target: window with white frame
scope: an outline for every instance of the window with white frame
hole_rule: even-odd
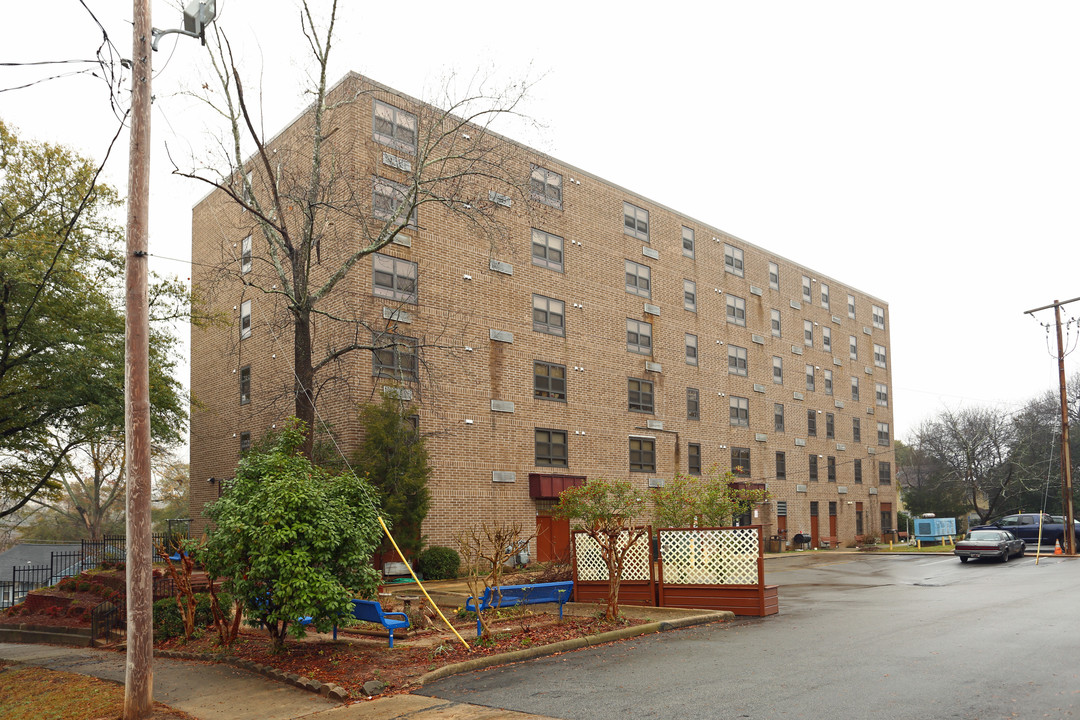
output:
[[[861,443],[861,418],[852,418],[852,439],[854,443]]]
[[[886,350],[885,346],[877,344],[873,344],[874,358],[874,366],[881,368],[886,368]]]
[[[858,360],[857,343],[857,336],[853,335],[849,335],[849,355],[850,359],[854,360]]]
[[[748,372],[748,358],[747,349],[733,345],[728,345],[729,374],[743,376],[747,376]]]
[[[812,303],[811,278],[805,275],[801,277],[802,285],[802,300],[807,303]]]
[[[378,297],[414,304],[417,302],[417,263],[377,253],[373,256],[373,294]]]
[[[857,402],[860,400],[860,381],[858,377],[852,375],[851,380],[851,396],[852,401]]]
[[[418,381],[418,340],[414,338],[387,333],[373,333],[373,375],[377,377],[385,377],[403,381]]]
[[[779,356],[773,356],[772,364],[773,368],[773,382],[776,384],[783,384],[783,358]]]
[[[654,413],[654,403],[653,382],[635,378],[628,378],[628,409],[635,412]]]
[[[564,238],[535,228],[532,231],[532,264],[559,272],[564,272]]]
[[[826,395],[833,395],[833,371],[828,369],[823,370],[824,390]]]
[[[240,404],[247,404],[251,402],[251,366],[245,366],[239,369],[240,395]]]
[[[805,365],[806,377],[806,391],[815,391],[815,370],[814,365],[810,364]]]
[[[813,347],[814,341],[813,322],[809,320],[804,320],[804,344],[809,347]]]
[[[770,312],[771,332],[773,337],[781,337],[781,312],[777,309],[771,309]]]
[[[696,282],[684,278],[683,287],[684,285],[684,308],[689,311],[693,312],[697,312],[696,297]]]
[[[691,228],[682,225],[682,245],[683,255],[690,258],[695,258],[695,231]]]
[[[823,350],[828,353],[832,353],[831,340],[831,329],[828,327],[822,327],[821,330]]]
[[[725,255],[725,270],[740,277],[744,277],[744,257],[743,250],[725,243],[724,249]]]
[[[649,243],[649,215],[648,211],[624,201],[624,233],[625,233]]]
[[[727,322],[741,326],[746,326],[746,318],[745,299],[730,294],[726,296],[726,310]]]
[[[885,326],[885,313],[884,308],[874,305],[872,307],[872,321],[875,328],[884,330]]]
[[[629,351],[647,355],[651,355],[652,351],[652,327],[650,323],[627,318],[626,324],[627,330],[627,348]]]
[[[888,447],[890,443],[889,436],[889,423],[879,422],[877,424],[877,443],[879,446]]]
[[[539,166],[534,165],[530,177],[530,192],[533,199],[558,209],[562,209],[562,176],[555,172]]]
[[[249,235],[242,240],[241,245],[241,274],[249,273],[252,269],[253,261],[253,251],[252,236]]]
[[[650,300],[651,297],[651,271],[649,267],[632,261],[627,259],[625,262],[625,286],[626,292],[640,296]]]
[[[563,301],[534,294],[532,307],[533,325],[533,331],[560,336],[565,336],[565,305]]]
[[[876,383],[875,388],[876,405],[884,407],[888,407],[888,391],[887,384],[881,383]]]
[[[821,307],[829,309],[830,305],[830,295],[829,297],[830,290],[828,284],[820,283],[820,299]]]
[[[769,283],[769,287],[775,290],[779,290],[779,267],[777,263],[773,262],[768,262]]]
[[[730,418],[731,425],[749,427],[749,399],[736,396],[729,396]]]
[[[696,335],[690,334],[685,334],[685,360],[687,364],[696,366],[698,363],[698,339]]]
[[[687,418],[690,420],[700,420],[700,394],[698,388],[687,388],[686,394],[687,404]]]
[[[781,403],[774,403],[774,432],[785,432],[785,418],[784,405]]]
[[[414,202],[407,216],[403,209],[409,201],[410,192],[407,187],[399,183],[380,177],[376,177],[373,182],[373,194],[372,209],[373,215],[384,220],[393,221],[397,224],[415,226],[417,222],[417,208]]]
[[[374,139],[380,143],[410,154],[415,154],[417,147],[417,116],[376,99],[374,103],[373,120]]]
[[[248,300],[241,303],[240,310],[240,339],[243,340],[251,337],[252,327],[252,301]]]
[[[848,314],[849,318],[854,319],[856,318],[856,305],[855,296],[848,294],[847,299]]]

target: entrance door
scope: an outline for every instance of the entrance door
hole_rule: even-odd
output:
[[[548,516],[537,516],[537,562],[569,562],[570,554],[570,527],[568,518],[559,519]]]
[[[819,539],[819,510],[817,501],[812,501],[810,504],[810,521],[811,527],[810,531],[811,539],[811,547],[816,548],[820,548]]]
[[[838,537],[837,530],[837,502],[829,502],[829,535],[833,537]]]

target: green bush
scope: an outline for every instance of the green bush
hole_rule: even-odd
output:
[[[432,580],[456,578],[460,567],[460,554],[452,548],[441,546],[432,546],[421,552],[417,558],[417,568],[425,579]]]
[[[183,620],[178,606],[175,597],[167,597],[155,602],[153,606],[154,632],[155,638],[163,640],[184,635]],[[213,623],[213,616],[211,609],[210,597],[208,593],[198,593],[194,596],[196,600],[195,617],[195,630],[198,631]],[[231,620],[232,600],[231,596],[226,593],[218,592],[218,599],[227,622]]]

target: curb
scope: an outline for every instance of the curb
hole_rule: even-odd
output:
[[[413,685],[420,687],[440,679],[462,673],[484,669],[494,666],[523,661],[643,635],[668,631],[686,627],[720,621],[732,620],[735,616],[731,611],[718,611],[710,613],[679,618],[669,621],[658,621],[584,637],[507,653],[487,656],[442,667],[421,676],[413,681]]]

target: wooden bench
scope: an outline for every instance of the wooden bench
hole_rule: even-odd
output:
[[[820,546],[823,548],[835,548],[839,547],[838,536],[821,536],[819,539]]]
[[[561,582],[540,583],[525,585],[502,586],[497,588],[486,588],[477,607],[474,597],[468,597],[465,606],[465,610],[477,612],[477,637],[481,635],[482,629],[479,612],[493,608],[511,607],[521,605],[547,603],[558,603],[560,621],[563,616],[563,606],[571,597],[573,590],[573,581],[559,581]]]
[[[373,601],[353,599],[352,604],[351,616],[357,620],[380,624],[389,631],[389,647],[393,649],[394,629],[410,628],[410,623],[406,614],[401,612],[384,612],[380,603]],[[309,615],[298,620],[303,625],[311,624],[312,619]],[[333,639],[337,640],[337,625],[335,624],[333,630]],[[398,615],[402,619],[392,619]]]

